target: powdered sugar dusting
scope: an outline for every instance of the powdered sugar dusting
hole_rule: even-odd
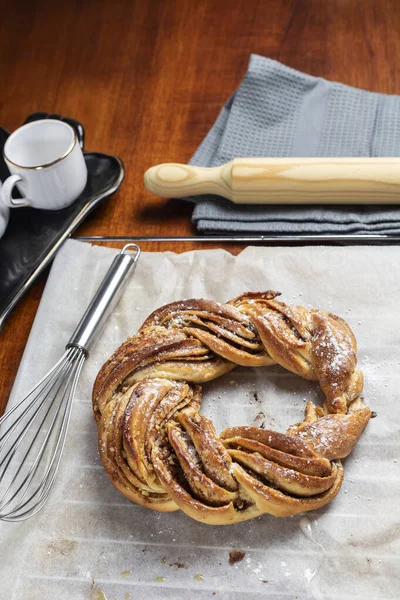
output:
[[[351,341],[349,336],[345,334],[341,327],[334,328],[330,320],[324,320],[324,328],[318,329],[314,338],[313,347],[315,355],[327,365],[331,373],[339,374],[344,365],[350,360],[355,360],[355,353],[351,345]]]

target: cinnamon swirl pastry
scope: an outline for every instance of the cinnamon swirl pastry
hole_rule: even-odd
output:
[[[101,368],[94,385],[93,406],[98,425],[101,460],[112,483],[130,500],[151,509],[166,512],[180,509],[196,520],[211,524],[235,523],[267,513],[277,516],[288,516],[321,507],[331,501],[339,491],[343,478],[342,459],[352,451],[371,415],[370,409],[363,405],[360,395],[363,385],[363,375],[356,365],[356,342],[350,327],[340,317],[315,309],[288,305],[277,300],[278,293],[269,291],[262,293],[246,293],[225,304],[203,299],[192,299],[165,305],[149,315],[137,334],[121,345]],[[290,426],[286,433],[246,426],[229,428],[218,435],[211,420],[200,413],[202,396],[200,384],[216,378],[240,365],[250,367],[267,367],[276,364],[308,380],[318,381],[325,395],[323,409],[308,402],[303,422]]]

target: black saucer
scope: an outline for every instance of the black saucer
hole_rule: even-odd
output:
[[[9,313],[42,270],[48,265],[61,245],[100,201],[108,197],[118,189],[124,177],[124,169],[122,161],[117,157],[96,152],[84,152],[88,173],[87,185],[79,198],[69,207],[56,211],[50,211],[27,208],[11,209],[10,220],[4,236],[0,240],[0,329]],[[84,132],[82,125],[75,120],[45,113],[35,113],[27,118],[25,122],[45,118],[58,118],[67,122],[75,128],[80,143],[83,148]],[[3,146],[10,132],[0,127],[0,178],[2,182],[10,175],[3,157]]]

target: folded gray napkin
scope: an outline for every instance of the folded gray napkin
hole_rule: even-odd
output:
[[[368,92],[298,72],[275,61],[252,54],[247,74],[242,83],[223,108],[214,125],[192,158],[190,164],[201,166],[217,166],[237,157],[327,156],[400,156],[400,97]],[[332,206],[322,205],[281,206],[277,205],[235,205],[218,196],[205,195],[190,199],[196,203],[192,219],[201,233],[224,233],[245,232],[282,234],[305,233],[400,233],[400,207],[357,205]]]

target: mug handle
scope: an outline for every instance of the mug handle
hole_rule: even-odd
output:
[[[11,208],[31,206],[32,202],[27,198],[13,198],[12,193],[13,189],[18,182],[22,181],[22,177],[17,174],[13,174],[7,178],[3,184],[1,191],[1,199],[5,205]]]

